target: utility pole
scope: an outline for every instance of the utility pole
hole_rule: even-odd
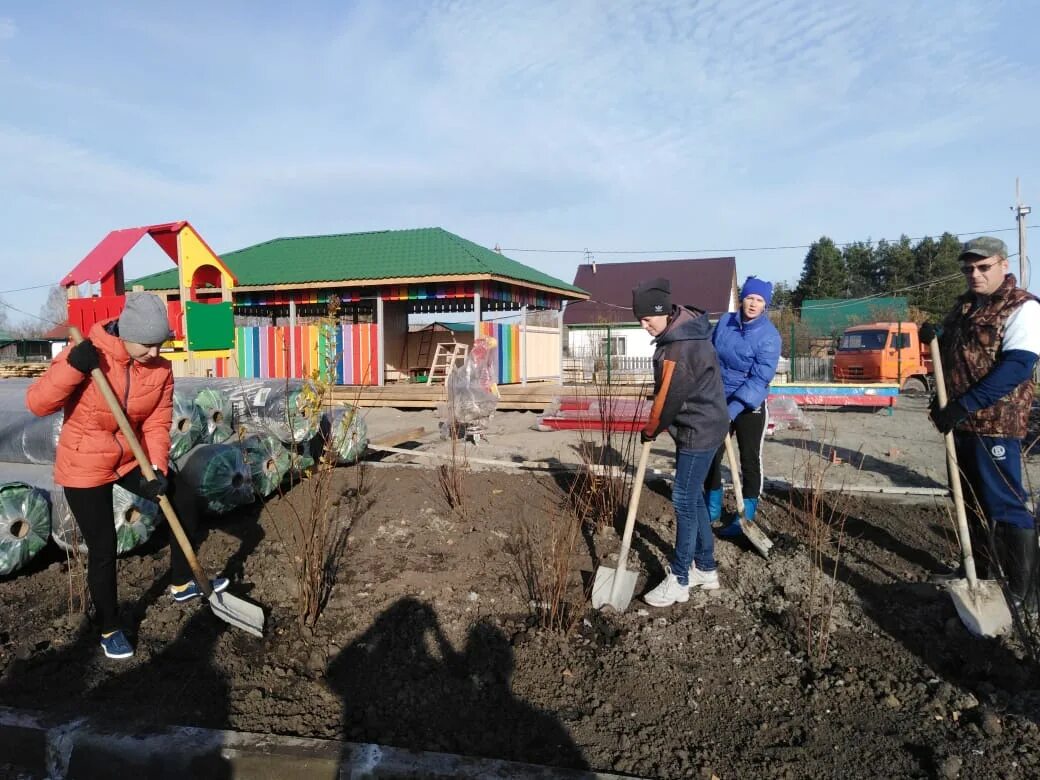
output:
[[[1031,207],[1021,203],[1019,180],[1016,176],[1016,204],[1012,209],[1016,214],[1018,231],[1019,253],[1019,286],[1028,290],[1029,278],[1029,267],[1027,249],[1026,217],[1031,211]]]

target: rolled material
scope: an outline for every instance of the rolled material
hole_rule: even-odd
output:
[[[119,556],[138,548],[150,538],[161,519],[158,504],[115,485],[113,489],[113,516],[116,532],[116,551]],[[57,487],[52,493],[52,521],[51,536],[59,547],[66,551],[77,550],[81,553],[86,553],[88,548],[81,536],[73,515],[68,505],[62,487]]]
[[[320,459],[323,451],[328,453],[337,465],[346,465],[356,462],[366,450],[368,444],[367,425],[357,408],[347,405],[323,410],[318,433],[314,439],[316,446],[313,450],[315,459]]]
[[[316,396],[313,383],[296,379],[252,379],[178,378],[175,383],[199,392],[204,389],[217,391],[231,403],[234,417],[233,426],[255,423],[262,425],[286,444],[308,442],[317,432],[319,420],[315,403]]]
[[[50,505],[48,493],[40,488],[20,482],[12,482],[0,485],[0,576],[6,576],[21,568],[46,546],[50,531]]]
[[[231,438],[234,432],[234,415],[231,401],[218,388],[204,388],[199,390],[194,399],[195,404],[200,411],[205,422],[205,442],[213,444],[220,444]]]
[[[43,417],[37,417],[22,406],[22,410],[0,410],[0,462],[38,464],[54,464],[57,444],[63,421],[63,413],[58,413]]]
[[[200,408],[195,402],[194,394],[175,388],[173,395],[173,418],[171,424],[171,442],[169,454],[170,459],[175,460],[183,456],[208,433],[207,423]]]
[[[260,430],[245,434],[239,442],[246,463],[250,470],[252,484],[255,491],[261,497],[269,496],[279,488],[292,466],[291,454],[278,438],[268,432]]]
[[[251,471],[244,458],[242,450],[234,444],[202,444],[194,448],[183,458],[177,462],[179,489],[187,488],[200,498],[208,510],[220,514],[253,502],[255,498]]]

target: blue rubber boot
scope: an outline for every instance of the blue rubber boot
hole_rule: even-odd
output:
[[[722,513],[723,495],[723,490],[720,488],[705,492],[705,501],[709,516],[709,521],[713,524],[720,521]]]
[[[745,519],[749,522],[754,522],[759,501],[759,498],[744,498],[744,511]]]
[[[722,538],[734,538],[742,535],[739,516],[734,516],[730,522],[717,531],[717,535]],[[758,498],[744,498],[744,517],[747,522],[753,522],[757,511]]]

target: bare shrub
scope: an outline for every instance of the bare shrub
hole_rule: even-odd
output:
[[[576,595],[576,579],[579,575],[571,564],[581,535],[582,520],[571,508],[553,505],[548,510],[548,535],[543,528],[536,528],[522,506],[517,539],[506,548],[512,555],[519,580],[538,625],[552,631],[568,634],[580,619],[587,594]]]
[[[464,491],[465,477],[468,467],[468,463],[465,452],[464,429],[456,423],[449,404],[449,415],[446,425],[449,447],[449,457],[446,463],[437,466],[437,484],[450,509],[459,509],[463,506],[465,495]]]
[[[632,469],[628,468],[639,453],[638,433],[631,429],[638,401],[646,397],[649,387],[644,377],[636,384],[626,384],[617,376],[606,370],[594,371],[592,383],[587,388],[583,402],[598,412],[597,424],[579,430],[579,454],[581,458],[581,468],[572,485],[569,496],[574,510],[582,521],[597,531],[612,527],[619,516],[624,514],[632,487]],[[596,356],[596,365],[608,361],[610,356]]]
[[[847,494],[842,490],[835,491],[825,483],[827,474],[833,464],[840,461],[834,460],[835,447],[823,443],[828,437],[825,429],[821,434],[819,448],[815,453],[806,450],[803,464],[804,478],[801,496],[790,496],[791,507],[800,505],[804,522],[804,540],[809,554],[808,580],[803,609],[805,631],[803,641],[808,656],[820,664],[826,663],[833,629],[833,618],[838,586],[838,579],[845,538],[845,527],[848,514]],[[824,463],[816,461],[815,455],[819,455]],[[824,457],[829,450],[832,460]],[[859,468],[863,465],[861,460],[854,467]]]
[[[297,585],[297,618],[307,627],[315,624],[331,595],[346,547],[348,535],[354,519],[362,511],[365,471],[362,465],[352,467],[353,485],[343,488],[337,485],[336,475],[337,455],[328,442],[321,442],[320,450],[307,478],[289,494],[280,493],[280,504],[288,509],[289,519],[287,527],[275,521],[273,525],[280,540],[288,553]],[[289,427],[294,430],[292,415],[299,414],[312,416],[315,429],[322,429],[318,422],[321,414],[335,405],[333,394],[337,354],[331,353],[321,356],[322,364],[313,374],[305,388],[303,401],[298,409],[289,410]],[[334,297],[320,325],[330,329],[336,326],[339,302]],[[299,453],[304,442],[291,442],[291,451]]]

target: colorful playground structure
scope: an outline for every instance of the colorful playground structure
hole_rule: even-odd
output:
[[[95,322],[118,316],[125,305],[124,258],[146,235],[152,238],[178,268],[179,296],[167,299],[168,318],[174,338],[163,347],[162,355],[174,362],[175,373],[188,376],[205,375],[213,364],[229,357],[237,347],[231,294],[237,280],[187,220],[111,231],[60,281],[68,295],[68,322],[86,334]],[[91,291],[85,296],[80,295],[79,285],[88,285]]]

